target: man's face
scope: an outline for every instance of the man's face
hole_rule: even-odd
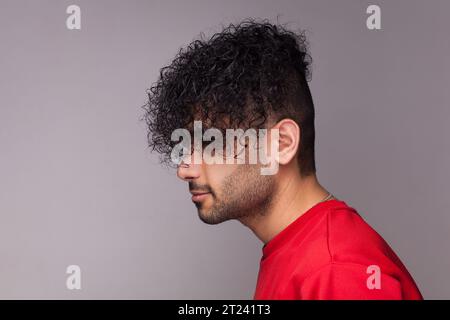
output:
[[[204,222],[210,224],[217,224],[232,219],[237,219],[256,215],[260,214],[264,214],[269,206],[275,189],[275,177],[271,175],[261,175],[261,164],[210,164],[202,163],[198,164],[182,165],[178,168],[177,173],[178,177],[189,183],[189,190],[192,194],[192,200],[196,205],[200,219]]]

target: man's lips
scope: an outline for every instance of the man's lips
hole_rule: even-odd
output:
[[[199,202],[203,200],[209,195],[210,195],[210,192],[191,192],[192,194],[192,201],[197,202]]]

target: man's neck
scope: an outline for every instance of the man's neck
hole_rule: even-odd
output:
[[[286,172],[285,177],[281,176],[279,181],[282,181],[272,201],[270,208],[263,214],[254,215],[247,217],[241,218],[240,222],[249,227],[262,242],[266,243],[269,241],[290,224],[307,211],[322,200],[328,195],[328,191],[319,184],[315,174],[310,175],[306,177],[302,177],[299,175],[293,175]]]

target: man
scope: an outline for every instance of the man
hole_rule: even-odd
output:
[[[276,143],[278,152],[276,159],[278,170],[273,174],[261,174],[262,163],[249,163],[246,157],[242,163],[208,163],[184,158],[205,150],[204,144],[182,155],[177,163],[178,177],[187,182],[201,220],[209,224],[216,224],[235,218],[252,230],[264,244],[254,299],[422,299],[420,292],[405,267],[388,245],[362,218],[354,209],[335,197],[320,184],[316,176],[314,149],[315,134],[313,101],[308,87],[310,58],[304,33],[294,33],[281,26],[262,21],[247,20],[237,25],[231,25],[209,39],[199,39],[180,51],[171,64],[161,70],[160,77],[148,92],[149,100],[144,109],[150,147],[160,153],[165,161],[173,160],[173,133],[181,127],[193,133],[194,121],[200,121],[204,128],[218,128],[219,133],[229,129],[264,128],[277,133],[276,140],[265,139],[268,145]],[[227,141],[227,148],[223,155],[235,150],[239,143]],[[253,146],[246,139],[244,155],[248,154]]]

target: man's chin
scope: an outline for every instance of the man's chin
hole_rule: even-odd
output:
[[[201,221],[207,224],[211,225],[215,225],[219,224],[228,220],[230,220],[230,218],[220,217],[214,214],[215,213],[206,212],[202,212],[202,210],[198,210],[198,215]]]

